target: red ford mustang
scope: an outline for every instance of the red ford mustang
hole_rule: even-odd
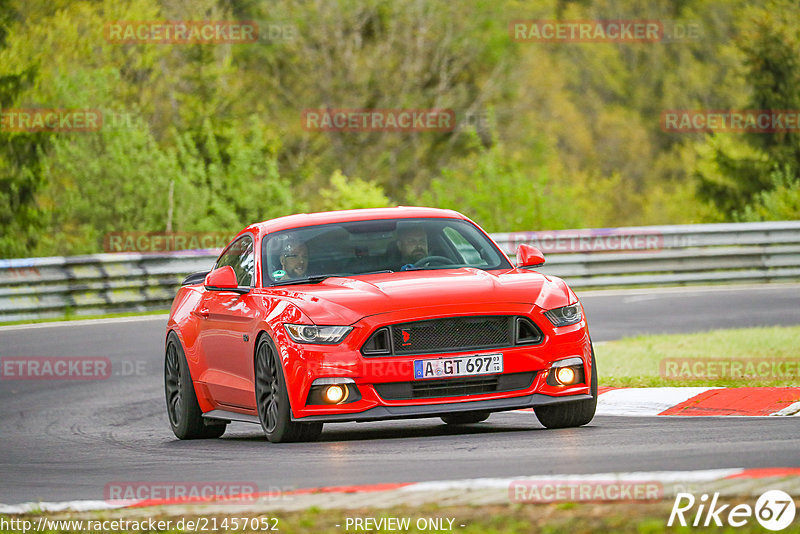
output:
[[[182,439],[220,437],[231,420],[259,423],[271,442],[316,440],[325,422],[368,421],[407,418],[439,417],[447,424],[481,423],[493,412],[531,407],[544,427],[582,426],[593,419],[597,396],[597,376],[592,346],[581,303],[563,280],[530,270],[545,260],[535,247],[520,245],[515,267],[484,231],[460,213],[448,210],[401,207],[293,215],[251,225],[241,231],[221,254],[212,271],[189,275],[176,295],[167,326],[165,358],[165,387],[168,416],[175,435]]]

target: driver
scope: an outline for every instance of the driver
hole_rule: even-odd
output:
[[[276,280],[300,278],[306,275],[308,264],[308,249],[305,244],[295,239],[289,239],[283,246],[280,257],[280,262],[282,267],[283,273],[277,272]]]
[[[422,226],[417,225],[402,228],[398,230],[398,239],[397,243],[401,258],[404,267],[409,264],[413,264],[428,256],[428,241],[426,232]]]

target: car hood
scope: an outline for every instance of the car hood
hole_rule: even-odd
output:
[[[550,309],[568,304],[576,299],[561,279],[526,270],[485,271],[472,268],[414,271],[362,275],[358,277],[331,277],[320,283],[271,288],[269,294],[288,300],[317,324],[351,324],[367,316],[401,310],[423,309],[451,304],[454,308],[469,305],[479,305],[483,308],[494,303],[523,303]]]

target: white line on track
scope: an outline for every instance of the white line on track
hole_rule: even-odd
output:
[[[14,325],[0,326],[0,332],[4,331],[34,329],[73,326],[87,326],[149,321],[161,321],[166,324],[169,314],[159,314],[155,315],[135,316],[114,318],[96,319],[88,319],[37,323]]]
[[[791,282],[785,283],[774,283],[754,285],[750,284],[744,285],[694,286],[662,287],[625,289],[591,290],[583,291],[578,288],[574,289],[579,298],[590,297],[615,296],[623,296],[673,294],[686,294],[731,291],[751,291],[755,290],[766,291],[770,290],[785,291],[788,289],[800,289],[800,284]]]
[[[492,478],[485,478],[443,481],[420,482],[397,489],[402,492],[429,491],[445,491],[457,489],[473,490],[479,488],[490,488],[494,487],[507,488],[511,482],[528,481],[551,481],[574,482],[609,481],[644,481],[657,480],[663,482],[696,482],[716,480],[741,473],[745,470],[741,468],[731,468],[727,469],[716,469],[689,471],[668,471],[584,474],[558,475],[544,475]]]

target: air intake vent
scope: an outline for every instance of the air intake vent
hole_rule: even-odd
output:
[[[535,344],[540,343],[543,339],[543,335],[539,328],[528,319],[523,317],[518,317],[516,323],[516,344]]]
[[[384,400],[405,400],[444,397],[455,397],[522,390],[530,387],[536,375],[534,372],[499,375],[447,379],[443,380],[423,380],[411,382],[380,383],[374,385],[377,392]]]
[[[388,328],[381,328],[372,334],[362,347],[362,353],[365,355],[387,355],[391,353],[390,336]]]

